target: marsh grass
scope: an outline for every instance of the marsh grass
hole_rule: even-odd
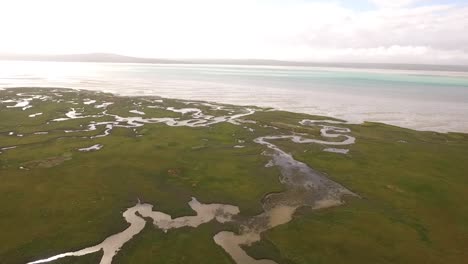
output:
[[[23,110],[0,104],[0,146],[19,146],[0,154],[0,263],[21,263],[97,244],[110,235],[123,230],[128,226],[121,213],[139,200],[155,205],[155,209],[168,213],[174,217],[194,214],[187,204],[192,196],[204,203],[225,203],[239,206],[244,217],[261,213],[261,199],[267,193],[283,191],[278,180],[279,172],[275,167],[265,168],[269,158],[260,154],[266,149],[252,141],[258,136],[298,133],[305,133],[311,138],[320,138],[319,128],[298,126],[301,119],[331,119],[321,117],[277,111],[259,111],[247,118],[258,123],[237,125],[221,123],[208,127],[169,127],[164,124],[148,124],[134,129],[114,128],[110,136],[94,139],[88,137],[103,133],[103,127],[87,132],[63,133],[65,129],[83,129],[91,121],[110,121],[108,117],[75,119],[61,122],[51,122],[55,118],[63,117],[72,107],[93,115],[103,111],[82,103],[87,98],[97,100],[96,105],[111,101],[108,112],[125,116],[137,116],[127,111],[135,109],[145,112],[145,117],[184,117],[179,113],[165,110],[169,105],[176,108],[193,107],[179,100],[163,99],[161,109],[144,107],[155,104],[152,98],[118,97],[107,94],[82,91],[41,89],[0,90],[1,99],[15,98],[17,92],[40,94],[61,94],[54,99],[62,102],[32,100],[33,108]],[[467,261],[468,235],[468,135],[457,133],[445,134],[415,131],[376,123],[365,123],[361,125],[346,125],[357,139],[347,155],[323,152],[324,146],[316,144],[295,144],[288,140],[274,141],[280,148],[360,195],[361,199],[351,199],[343,206],[316,211],[301,209],[290,223],[275,228],[263,234],[265,239],[245,249],[256,258],[270,258],[284,264],[339,263],[463,263]],[[128,243],[116,257],[114,263],[232,263],[229,256],[211,240],[216,232],[237,227],[209,223],[199,227],[173,230],[165,234],[148,223],[143,232]],[[98,263],[101,252],[84,257],[63,259],[55,263]],[[102,150],[83,153],[76,149],[102,143]],[[230,110],[217,111],[208,106],[198,105],[207,114],[229,114]],[[31,119],[28,115],[38,112],[44,114]],[[245,148],[232,148],[243,140]],[[33,135],[38,131],[48,131],[48,135]]]

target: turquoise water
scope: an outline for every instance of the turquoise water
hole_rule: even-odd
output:
[[[468,73],[425,70],[391,70],[340,68],[264,66],[195,65],[127,64],[96,63],[29,62],[0,62],[0,87],[34,86],[66,87],[103,90],[126,95],[159,95],[165,97],[215,101],[238,104],[252,104],[262,106],[270,106],[286,110],[339,117],[353,122],[372,121],[379,121],[406,127],[442,131],[461,131],[468,132]]]
[[[367,95],[409,97],[407,96],[423,97],[429,99],[453,101],[468,102],[468,75],[461,74],[448,77],[444,72],[404,72],[384,70],[376,72],[372,71],[345,69],[324,69],[296,67],[254,67],[248,66],[167,65],[145,65],[121,66],[111,74],[117,77],[140,78],[147,80],[184,80],[259,87],[288,89],[293,91],[300,89],[357,94],[363,93]]]

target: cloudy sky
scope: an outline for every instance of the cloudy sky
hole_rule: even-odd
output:
[[[468,0],[350,0],[346,1],[294,0],[234,0],[230,1],[224,0],[69,0],[0,0],[0,53],[29,53],[52,54],[102,52],[116,53],[133,56],[168,58],[253,58],[311,61],[388,62],[458,64],[468,64]]]

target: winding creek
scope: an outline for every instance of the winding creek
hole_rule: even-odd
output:
[[[154,210],[153,205],[139,202],[125,211],[122,216],[130,226],[119,233],[109,236],[96,245],[75,251],[63,253],[43,259],[28,262],[28,264],[44,263],[71,256],[81,256],[97,252],[104,251],[100,264],[110,264],[115,255],[120,251],[124,244],[141,232],[147,223],[147,219],[151,219],[154,227],[165,231],[185,227],[195,228],[202,224],[214,221],[221,223],[232,222],[239,226],[239,233],[228,231],[221,231],[213,237],[214,242],[225,250],[237,264],[272,264],[277,262],[267,259],[255,259],[247,254],[242,247],[261,240],[262,233],[277,226],[285,224],[292,220],[295,212],[298,208],[306,206],[314,209],[318,209],[341,205],[345,196],[358,196],[341,185],[329,179],[322,173],[297,160],[290,154],[279,148],[274,142],[280,140],[288,140],[298,144],[319,144],[327,147],[323,151],[346,155],[349,150],[345,147],[355,143],[356,139],[352,136],[349,128],[341,127],[342,122],[333,120],[305,120],[298,122],[303,126],[319,126],[322,139],[309,139],[297,134],[285,135],[266,135],[254,139],[254,143],[262,145],[265,149],[262,154],[271,158],[266,167],[276,166],[280,172],[280,182],[285,186],[285,192],[267,194],[262,201],[263,213],[250,217],[239,217],[240,210],[236,205],[216,204],[204,204],[193,198],[188,204],[196,212],[196,216],[187,216],[174,218],[163,212]],[[246,108],[239,112],[228,115],[217,116],[205,115],[202,110],[194,107],[186,108],[167,107],[166,110],[182,114],[189,119],[173,118],[144,118],[145,112],[137,109],[129,111],[139,116],[129,117],[123,117],[107,113],[107,108],[113,102],[104,102],[98,105],[95,100],[87,99],[84,103],[88,105],[95,104],[95,108],[102,109],[103,113],[95,115],[83,115],[73,108],[63,117],[54,119],[53,123],[73,119],[104,116],[113,117],[115,121],[93,122],[89,123],[86,129],[64,131],[70,133],[96,130],[98,126],[105,126],[104,133],[90,138],[96,138],[110,135],[114,127],[136,128],[149,123],[161,123],[171,126],[205,127],[224,122],[239,125],[256,122],[250,120],[242,119],[254,113],[256,109]],[[0,102],[15,103],[12,107],[21,107],[30,106],[33,99],[45,99],[38,96]],[[104,146],[98,144],[78,149],[83,152],[98,151]],[[214,109],[221,110],[224,106],[205,103]],[[2,147],[0,150],[5,151],[17,146]],[[252,131],[252,128],[246,126],[242,128]]]
[[[139,202],[134,206],[126,210],[123,214],[124,219],[131,225],[128,228],[121,232],[113,235],[107,238],[97,245],[76,251],[64,253],[44,259],[31,262],[29,264],[50,262],[58,259],[70,256],[81,256],[97,252],[101,250],[104,252],[103,256],[100,262],[102,264],[111,264],[113,258],[125,243],[142,231],[146,224],[146,220],[142,217],[150,218],[154,221],[154,225],[166,231],[172,228],[179,228],[185,226],[196,227],[212,220],[216,220],[221,223],[231,221],[232,216],[239,213],[238,207],[229,205],[215,204],[202,204],[194,198],[188,204],[196,212],[196,216],[189,216],[172,219],[171,216],[161,212],[152,210],[153,205]]]
[[[263,205],[264,213],[245,220],[240,223],[241,226],[239,235],[232,232],[224,231],[219,233],[214,236],[215,243],[221,246],[233,259],[238,264],[250,264],[277,263],[269,259],[258,260],[251,257],[240,247],[243,245],[248,245],[261,240],[261,233],[280,225],[287,223],[292,220],[293,214],[299,207],[308,206],[314,209],[324,208],[339,205],[343,203],[342,199],[344,195],[357,196],[355,194],[339,184],[329,179],[319,172],[311,168],[306,164],[296,160],[290,155],[269,141],[281,139],[289,139],[296,143],[312,143],[336,145],[346,145],[353,144],[355,140],[353,136],[338,134],[351,132],[342,128],[326,127],[327,133],[321,133],[325,137],[333,137],[344,136],[346,140],[339,142],[332,142],[308,139],[293,135],[289,136],[270,136],[260,137],[254,140],[257,143],[266,146],[270,151],[265,154],[272,157],[271,164],[280,168],[281,174],[280,182],[286,187],[286,191],[267,195],[263,201]],[[336,132],[336,134],[328,134],[331,132]]]

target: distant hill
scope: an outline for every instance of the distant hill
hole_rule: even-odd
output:
[[[346,63],[324,62],[309,62],[289,61],[258,59],[176,59],[141,58],[108,53],[71,54],[63,55],[44,55],[22,54],[0,54],[0,60],[29,61],[45,61],[68,62],[95,62],[118,63],[139,63],[162,64],[211,64],[234,65],[254,65],[277,66],[333,67],[344,68],[373,69],[387,69],[410,70],[424,70],[447,71],[451,71],[468,72],[468,66],[464,65],[431,65],[409,64],[369,63]]]
[[[120,55],[116,54],[104,53],[91,53],[87,54],[78,54],[56,55],[43,55],[21,54],[0,54],[0,60],[11,60],[34,61],[47,61],[70,62],[100,62],[123,63],[177,63],[177,61],[163,59],[141,58]]]

